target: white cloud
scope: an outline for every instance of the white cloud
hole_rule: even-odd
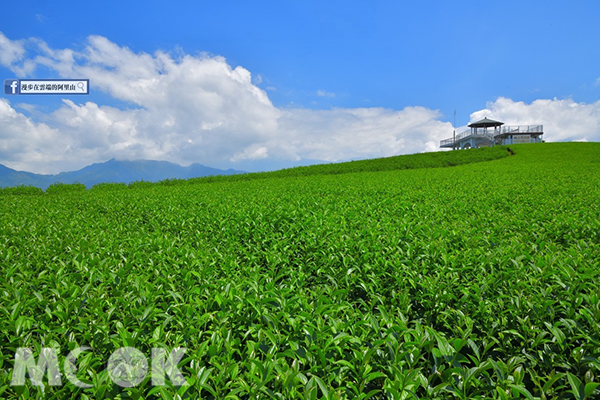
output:
[[[439,113],[417,106],[398,111],[375,108],[318,111],[302,109],[280,109],[274,107],[265,91],[255,86],[251,73],[241,66],[232,68],[223,57],[206,55],[194,56],[183,54],[174,55],[160,51],[153,54],[133,52],[100,36],[90,36],[83,50],[53,49],[40,39],[26,39],[32,55],[13,57],[22,61],[19,68],[32,72],[38,64],[50,68],[63,77],[85,77],[90,79],[93,90],[101,90],[115,98],[133,104],[134,108],[121,109],[88,101],[83,105],[69,99],[49,117],[54,132],[60,132],[63,139],[53,146],[56,157],[47,157],[47,164],[42,162],[45,153],[28,148],[39,161],[29,169],[57,172],[66,168],[79,167],[113,157],[134,159],[139,158],[167,160],[184,164],[199,162],[209,165],[235,167],[236,162],[267,159],[297,161],[304,159],[317,159],[331,161],[380,156],[437,149],[435,143],[449,131],[449,125],[438,121]],[[7,39],[8,47],[19,48],[18,43]],[[26,163],[27,153],[22,151],[19,163]],[[0,135],[16,134],[0,129]],[[15,160],[3,159],[10,167]],[[330,96],[334,94],[322,91],[321,95]]]
[[[242,152],[238,153],[231,158],[230,161],[235,162],[245,160],[255,160],[264,159],[268,157],[268,148],[254,144],[247,147]]]
[[[337,95],[336,94],[332,92],[328,92],[324,90],[320,89],[318,90],[317,91],[317,96],[322,97],[326,97],[333,98]]]
[[[544,141],[569,141],[585,139],[592,141],[600,141],[600,101],[588,104],[575,102],[571,99],[540,99],[528,104],[501,97],[495,101],[488,104],[486,109],[471,114],[471,122],[487,116],[504,122],[508,125],[544,125]]]
[[[287,141],[280,141],[281,156],[291,158],[305,158],[329,161],[389,156],[399,154],[413,153],[427,150],[438,150],[437,146],[432,148],[431,142],[437,143],[451,132],[451,124],[439,121],[439,112],[421,107],[408,107],[399,111],[381,108],[370,108],[315,110],[294,109],[284,112],[280,121],[282,130],[287,133]]]
[[[21,109],[22,109],[30,113],[36,111],[37,106],[35,104],[25,103],[19,103],[14,105],[16,106],[14,107]]]
[[[7,99],[0,99],[0,158],[2,164],[18,170],[32,170],[40,172],[48,172],[47,166],[54,163],[62,164],[65,158],[65,154],[70,148],[70,139],[62,135],[58,130],[42,123],[36,123],[11,107]]]
[[[13,41],[9,39],[0,31],[0,65],[10,68],[13,64],[21,60],[25,54],[25,48],[22,40],[17,40]]]

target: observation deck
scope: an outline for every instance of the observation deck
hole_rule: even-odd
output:
[[[487,117],[479,121],[469,124],[470,129],[464,131],[450,138],[440,141],[440,148],[463,149],[481,147],[488,147],[496,145],[501,145],[523,143],[536,143],[541,142],[541,137],[543,134],[543,125],[506,125],[502,122],[492,120]]]

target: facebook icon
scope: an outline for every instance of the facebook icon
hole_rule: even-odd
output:
[[[9,94],[14,95],[19,94],[19,81],[17,80],[12,79],[8,79],[4,81],[4,90],[5,94]]]

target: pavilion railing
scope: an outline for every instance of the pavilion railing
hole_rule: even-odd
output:
[[[471,136],[480,137],[484,137],[493,140],[494,136],[498,131],[493,129],[475,128],[470,128],[470,129],[462,132],[458,134],[456,134],[455,138],[456,142],[457,142],[467,137]],[[440,142],[440,146],[450,145],[454,142],[454,138],[448,138],[450,139],[445,139]]]
[[[454,138],[448,138],[450,139],[445,139],[440,142],[440,147],[449,146],[447,145],[452,145],[454,142]]]
[[[543,125],[517,125],[515,126],[502,126],[499,130],[498,134],[513,133],[543,133]]]

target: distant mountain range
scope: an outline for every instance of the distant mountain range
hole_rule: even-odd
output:
[[[144,181],[155,182],[167,179],[185,179],[217,175],[230,175],[244,173],[244,171],[230,169],[224,170],[209,167],[196,163],[186,167],[164,161],[137,160],[133,161],[121,161],[113,159],[106,162],[93,164],[76,171],[64,172],[53,175],[37,174],[29,172],[17,171],[0,164],[0,187],[9,187],[22,185],[38,187],[44,189],[54,183],[82,183],[89,188],[96,184],[105,182],[126,183],[137,181]]]

